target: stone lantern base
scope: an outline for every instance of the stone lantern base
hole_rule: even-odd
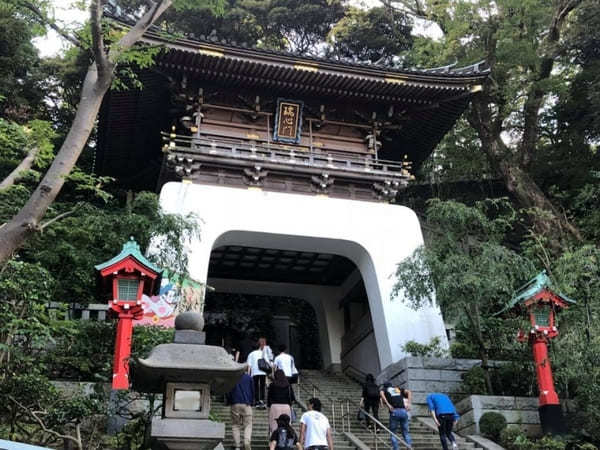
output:
[[[225,424],[205,419],[191,419],[165,418],[155,417],[152,422],[151,437],[156,444],[151,448],[154,450],[187,450],[191,449],[204,450],[212,450],[225,439]]]

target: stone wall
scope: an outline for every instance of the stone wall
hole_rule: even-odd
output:
[[[541,430],[540,421],[538,413],[538,398],[528,397],[490,396],[472,395],[455,404],[461,417],[456,430],[461,434],[480,434],[479,421],[482,415],[486,412],[496,412],[502,414],[505,418],[509,426],[514,425],[519,426],[528,436],[541,436]]]
[[[462,390],[462,375],[474,366],[482,365],[480,360],[421,357],[407,357],[385,368],[377,377],[377,382],[381,384],[389,380],[401,387],[411,390],[413,398],[413,416],[429,416],[426,404],[426,395],[432,392],[439,392],[449,394],[454,401],[464,398],[468,394]],[[490,365],[499,364],[494,362]]]

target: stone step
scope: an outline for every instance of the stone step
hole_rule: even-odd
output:
[[[340,374],[325,374],[319,371],[310,371],[302,370],[300,378],[300,385],[294,385],[295,396],[305,402],[310,397],[314,395],[320,398],[323,404],[323,412],[329,419],[334,429],[334,444],[337,450],[354,450],[355,448],[341,431],[347,429],[349,421],[351,432],[368,447],[374,448],[373,436],[357,418],[358,403],[362,393],[362,388],[358,383]],[[410,431],[414,450],[437,450],[442,449],[437,432],[419,421],[412,419],[410,426]],[[254,409],[253,426],[252,449],[258,449],[267,448],[268,411]],[[229,407],[224,405],[222,401],[215,398],[212,405],[212,415],[219,420],[226,423],[226,438],[224,444],[227,450],[232,444]],[[383,449],[391,448],[388,435],[384,432],[379,434],[377,447]],[[459,449],[472,450],[477,448],[474,444],[458,438]],[[380,418],[383,424],[388,425],[387,411],[380,409]],[[422,408],[413,408],[420,413],[427,414]],[[342,405],[345,411],[349,408],[349,417],[345,416],[348,412],[341,413]],[[296,407],[296,413],[300,416],[302,411]],[[313,390],[312,385],[318,386],[318,390]],[[298,431],[298,422],[293,426]],[[344,423],[342,427],[342,415],[344,415]],[[332,402],[335,406],[335,412],[332,407]]]

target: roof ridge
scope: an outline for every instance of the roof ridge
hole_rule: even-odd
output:
[[[406,74],[461,76],[469,77],[474,76],[484,76],[490,73],[489,64],[484,60],[463,67],[452,69],[457,63],[453,63],[448,65],[435,68],[403,68],[363,61],[348,60],[350,58],[337,59],[320,56],[308,55],[286,50],[269,49],[247,44],[224,38],[219,39],[214,29],[209,36],[181,33],[180,34],[185,39],[199,44],[222,45],[239,50],[250,50],[268,55],[284,56],[298,58],[317,63],[321,62],[356,68],[366,68],[384,70],[391,73]],[[117,22],[127,26],[132,26],[135,22],[130,18],[120,13],[120,8],[118,15],[105,9],[105,16]],[[182,39],[173,33],[167,32],[156,25],[151,25],[148,30],[150,33],[167,34],[177,39]]]

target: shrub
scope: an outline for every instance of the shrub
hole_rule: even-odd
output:
[[[580,450],[598,450],[598,447],[590,443],[583,443],[581,444],[576,444],[575,449]]]
[[[562,437],[554,437],[547,435],[535,441],[531,440],[517,427],[512,426],[504,429],[501,433],[501,444],[508,450],[564,450],[567,448],[581,450],[593,450],[597,448],[593,445],[588,443],[578,444],[572,441],[568,436]]]
[[[488,394],[485,378],[485,373],[484,369],[479,366],[474,366],[462,375],[464,392],[471,394],[480,394],[484,395]]]
[[[479,421],[479,425],[481,433],[485,436],[497,442],[500,440],[501,432],[507,427],[507,423],[505,417],[499,413],[493,412],[485,412],[481,417]]]
[[[535,396],[535,374],[533,368],[534,366],[529,362],[508,362],[492,369],[491,373],[492,383],[494,390],[494,395],[525,396]]]
[[[548,435],[547,435],[536,441],[536,448],[540,450],[564,450],[566,447],[566,442],[562,440],[554,438]]]
[[[534,450],[535,444],[527,438],[520,428],[513,426],[509,426],[504,429],[500,434],[500,441],[503,447],[504,447],[508,450]]]
[[[410,354],[411,356],[420,357],[436,357],[441,358],[448,357],[448,350],[442,347],[440,338],[436,336],[432,338],[428,344],[422,344],[411,340],[407,342],[403,347],[403,351]]]

